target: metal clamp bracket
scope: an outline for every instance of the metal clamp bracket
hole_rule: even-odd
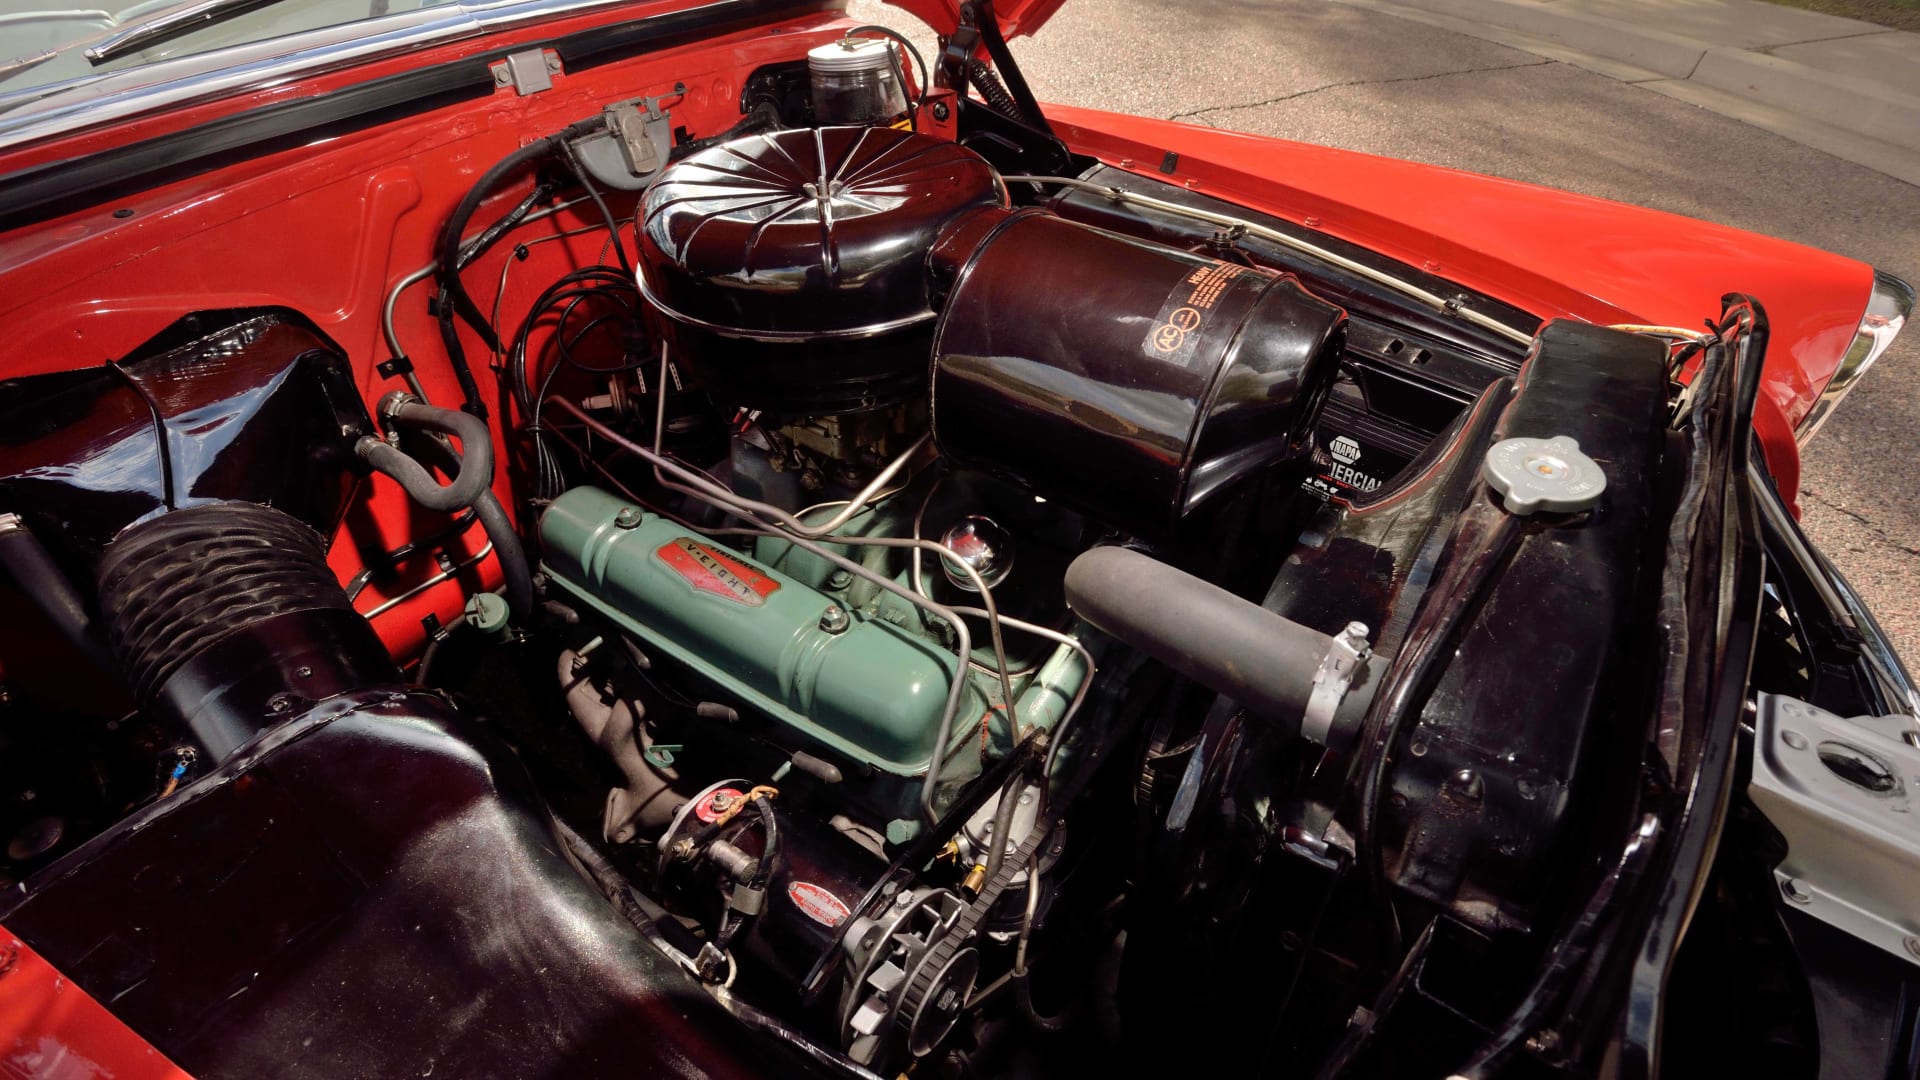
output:
[[[1301,733],[1304,738],[1323,746],[1328,745],[1336,712],[1346,695],[1354,675],[1371,656],[1367,625],[1351,621],[1332,641],[1313,677],[1313,687],[1302,721]]]

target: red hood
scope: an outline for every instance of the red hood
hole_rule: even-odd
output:
[[[1034,33],[1061,7],[1065,0],[998,0],[993,5],[994,14],[1004,37],[1010,39],[1020,35]],[[962,0],[886,0],[889,4],[910,12],[941,34],[949,34],[959,23],[959,10]]]

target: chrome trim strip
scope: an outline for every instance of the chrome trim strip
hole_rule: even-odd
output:
[[[145,20],[117,29],[97,44],[84,50],[83,56],[92,64],[98,65],[185,32],[275,1],[271,0],[198,0],[188,5],[166,9]]]
[[[1868,671],[1888,706],[1914,717],[1920,717],[1920,691],[1871,613],[1845,577],[1810,543],[1800,526],[1787,509],[1757,457],[1747,464],[1748,479],[1764,522],[1778,535],[1793,559],[1814,585],[1818,598],[1836,624],[1848,630],[1859,640]]]
[[[161,62],[152,65],[0,95],[0,151],[89,128],[107,126],[147,113],[279,84],[300,77],[339,69],[366,60],[479,34],[483,27],[462,9],[427,8],[365,22],[338,26]]]
[[[778,343],[818,340],[860,340],[889,333],[933,320],[937,317],[934,312],[928,311],[862,327],[819,331],[760,331],[724,326],[680,312],[659,299],[648,286],[643,275],[637,275],[636,282],[638,290],[645,302],[673,321],[731,339]]]
[[[1796,442],[1804,447],[1831,416],[1832,412],[1890,346],[1915,310],[1915,289],[1902,279],[1876,269],[1873,287],[1857,332],[1827,385],[1796,430]]]
[[[111,125],[142,114],[277,85],[378,58],[406,53],[451,41],[594,10],[623,6],[627,0],[497,0],[491,3],[434,6],[171,59],[118,72],[95,75],[0,94],[0,151],[82,130]],[[716,0],[684,11],[717,11],[741,5],[741,0]]]

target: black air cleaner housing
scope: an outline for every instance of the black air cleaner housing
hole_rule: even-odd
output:
[[[1312,427],[1338,371],[1346,328],[1346,312],[1308,292],[1293,276],[1243,266],[1104,231],[1036,210],[976,214],[947,234],[931,256],[937,278],[953,278],[935,341],[931,392],[933,433],[942,455],[956,463],[990,469],[1137,535],[1169,533],[1202,504],[1246,479],[1307,453]]]
[[[683,363],[723,402],[807,415],[846,413],[893,403],[923,390],[935,316],[925,258],[936,237],[953,221],[978,208],[1005,205],[1005,191],[994,169],[980,156],[951,142],[888,128],[844,127],[785,131],[735,140],[700,152],[670,167],[648,192],[639,231],[641,293],[663,314]]]

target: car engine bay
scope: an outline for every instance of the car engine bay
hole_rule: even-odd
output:
[[[1613,947],[1666,915],[1638,886],[1674,871],[1696,783],[1734,752],[1683,719],[1741,707],[1716,680],[1740,633],[1699,628],[1720,580],[1760,585],[1737,540],[1694,523],[1738,517],[1765,313],[1736,294],[1696,332],[1549,322],[1352,244],[1179,185],[1066,154],[986,64],[935,101],[887,37],[862,32],[749,79],[734,128],[689,134],[672,93],[619,102],[484,169],[440,230],[434,265],[391,287],[379,395],[356,384],[354,351],[290,308],[198,310],[114,364],[0,383],[0,536],[16,618],[7,658],[71,654],[96,685],[10,678],[5,923],[196,1073],[378,1075],[423,1060],[462,1074],[1050,1075],[1095,1062],[1317,1076],[1583,1071],[1609,1051],[1636,960]],[[422,620],[418,656],[395,655],[355,596],[400,568],[467,595],[459,618]],[[328,550],[370,489],[406,492],[411,536],[342,588]],[[523,229],[570,208],[602,258],[546,276],[527,310],[501,312],[507,274],[554,268]],[[354,1043],[403,998],[454,1010],[398,1037],[404,1059]],[[400,348],[392,315],[409,287],[430,290],[440,340]],[[428,399],[415,372],[443,347],[465,400]],[[1698,1013],[1736,1013],[1745,993],[1707,980]],[[499,291],[465,270],[504,250]],[[1731,927],[1750,893],[1719,883]],[[1871,713],[1878,702],[1827,695],[1826,708]],[[1774,690],[1813,696],[1783,665]]]

